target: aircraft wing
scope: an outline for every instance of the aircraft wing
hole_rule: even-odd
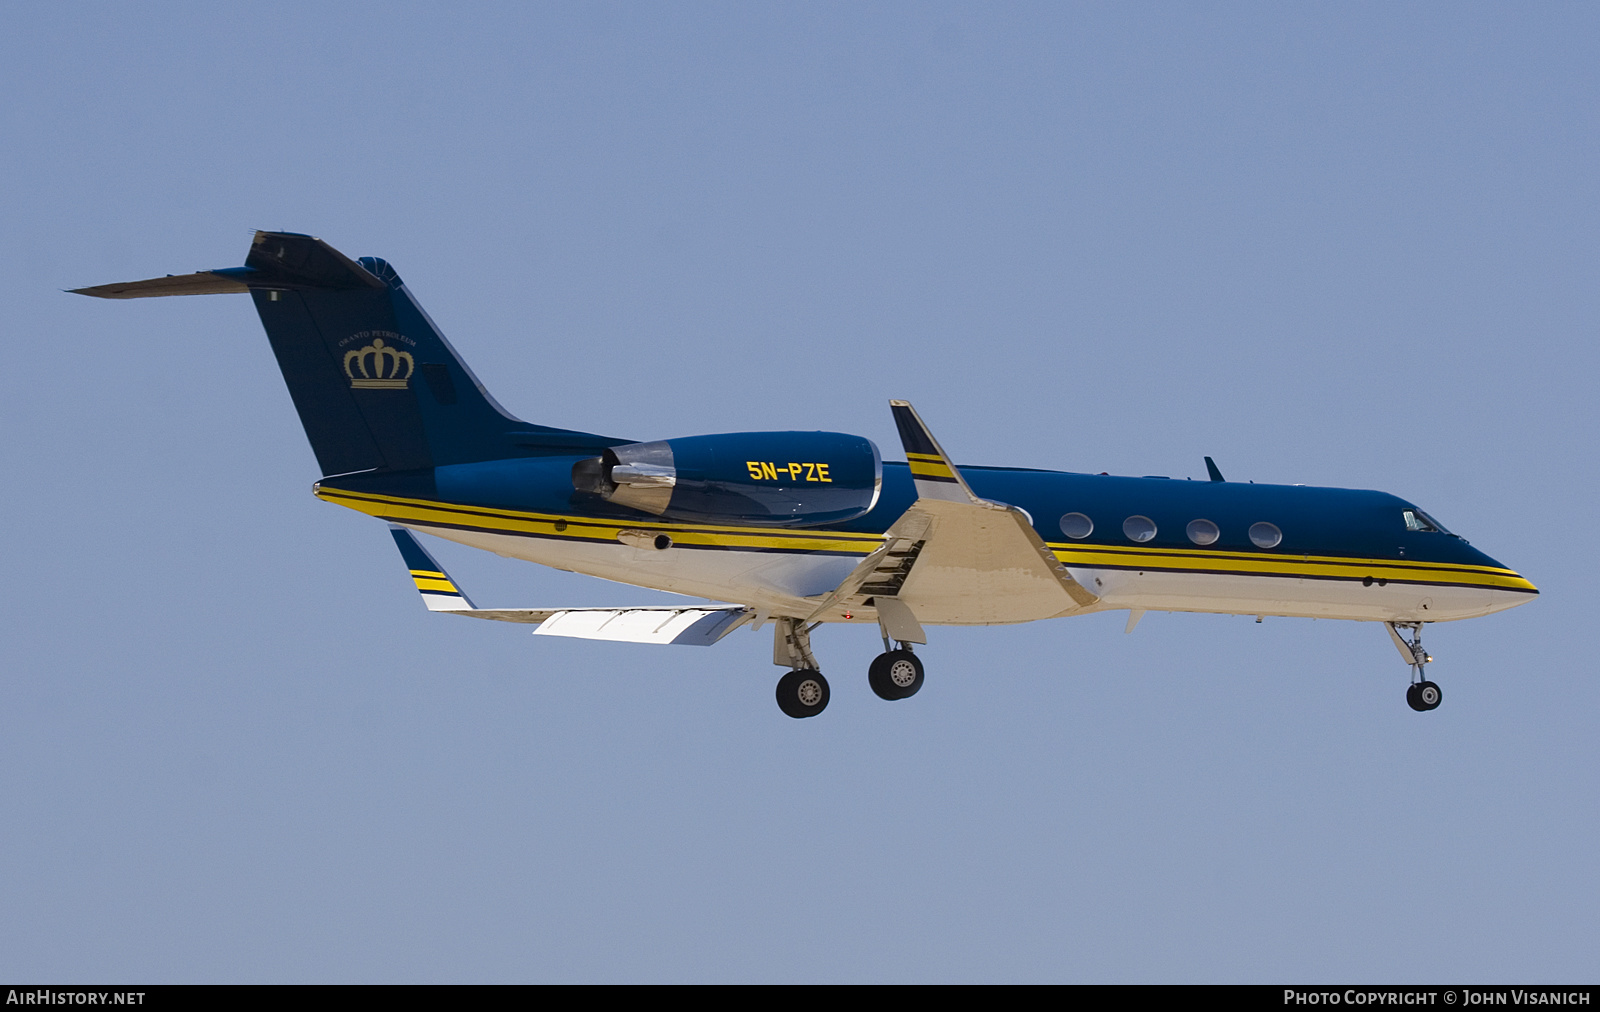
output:
[[[538,625],[535,634],[637,643],[710,646],[753,617],[755,610],[739,605],[650,606],[607,608],[477,609],[410,531],[392,524],[390,530],[428,610],[489,620]]]
[[[924,642],[919,622],[946,624],[994,624],[1020,622],[1071,614],[1097,603],[1098,597],[1076,581],[1039,536],[1025,510],[976,496],[909,402],[890,401],[919,497],[889,529],[885,545],[866,560],[831,594],[822,600],[812,617],[858,602],[875,606],[889,636],[909,642]]]

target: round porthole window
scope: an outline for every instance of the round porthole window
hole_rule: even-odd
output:
[[[1073,512],[1062,516],[1060,520],[1060,527],[1064,535],[1073,539],[1082,539],[1087,537],[1093,532],[1093,521],[1083,513]]]
[[[1135,515],[1126,519],[1123,524],[1123,532],[1130,540],[1141,543],[1150,541],[1156,536],[1157,528],[1154,522],[1147,517],[1140,515]]]
[[[1214,522],[1204,519],[1197,519],[1190,522],[1186,528],[1186,533],[1190,541],[1198,545],[1210,545],[1216,542],[1220,536],[1220,530]]]
[[[1250,527],[1248,532],[1251,542],[1260,548],[1267,549],[1276,547],[1282,541],[1282,532],[1276,525],[1266,522],[1257,522]]]

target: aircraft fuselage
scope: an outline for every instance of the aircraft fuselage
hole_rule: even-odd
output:
[[[962,473],[978,495],[1026,510],[1038,535],[1077,581],[1100,597],[1098,604],[1072,612],[1130,609],[1438,623],[1484,615],[1526,602],[1538,593],[1530,582],[1444,529],[1408,529],[1406,515],[1427,518],[1414,505],[1393,495],[1375,491],[962,466]],[[803,616],[863,558],[882,543],[883,532],[918,498],[906,463],[884,462],[881,495],[870,513],[847,523],[798,529],[680,523],[607,504],[601,510],[576,502],[569,474],[577,456],[523,458],[437,468],[430,473],[324,479],[317,491],[323,498],[476,548],[615,581],[696,596],[748,603],[777,615]],[[926,624],[1003,624],[1047,617],[972,594],[921,594],[913,581],[902,592]],[[1080,537],[1067,537],[1061,520],[1072,513],[1089,520],[1091,529]],[[872,609],[858,607],[825,616],[833,621],[876,621]],[[1267,548],[1251,539],[1252,527],[1268,523],[1281,539]]]

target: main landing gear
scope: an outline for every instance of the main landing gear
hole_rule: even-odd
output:
[[[793,718],[804,718],[818,715],[828,704],[830,692],[827,680],[816,669],[796,669],[780,678],[776,690],[777,703],[784,713]]]
[[[830,697],[829,684],[821,673],[810,646],[810,633],[818,623],[808,626],[802,619],[780,618],[775,621],[774,664],[791,667],[791,671],[779,680],[776,689],[776,700],[781,711],[793,718],[815,717],[826,708]]]
[[[1411,667],[1411,683],[1406,692],[1406,701],[1412,709],[1421,712],[1431,711],[1439,706],[1442,701],[1442,691],[1438,685],[1424,676],[1424,666],[1434,660],[1423,648],[1421,640],[1423,623],[1417,622],[1402,623],[1388,622],[1386,626],[1402,658]],[[1411,633],[1409,638],[1403,636],[1401,630]]]
[[[817,626],[794,618],[778,618],[776,622],[774,645],[774,664],[792,669],[780,678],[776,687],[776,700],[783,713],[796,719],[819,715],[828,705],[831,690],[810,647],[810,634]],[[913,652],[911,642],[898,641],[898,648],[891,649],[890,637],[884,633],[885,652],[874,659],[869,668],[868,681],[873,693],[885,700],[905,699],[917,693],[924,682],[924,665]]]
[[[915,694],[923,686],[924,670],[920,659],[915,656],[909,644],[901,642],[900,649],[886,651],[874,659],[869,668],[868,679],[872,691],[882,699],[891,701],[907,698]]]

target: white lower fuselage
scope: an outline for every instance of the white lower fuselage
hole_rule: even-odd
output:
[[[1152,610],[1401,622],[1441,622],[1482,616],[1527,602],[1529,594],[1489,587],[1405,582],[1365,585],[1358,579],[1329,579],[1074,566],[1065,545],[1058,552],[1074,578],[1101,598],[1098,602],[1073,614],[1113,610]],[[863,555],[830,555],[800,552],[707,550],[675,546],[663,549],[581,540],[536,538],[407,522],[410,528],[504,556],[623,583],[719,601],[745,604],[772,615],[805,616],[852,571]],[[912,583],[901,596],[924,625],[984,625],[1022,622],[1049,616],[1033,613],[997,614],[991,607],[975,609],[953,604],[948,596],[919,602]],[[855,608],[824,616],[829,621],[876,621],[871,608]]]

